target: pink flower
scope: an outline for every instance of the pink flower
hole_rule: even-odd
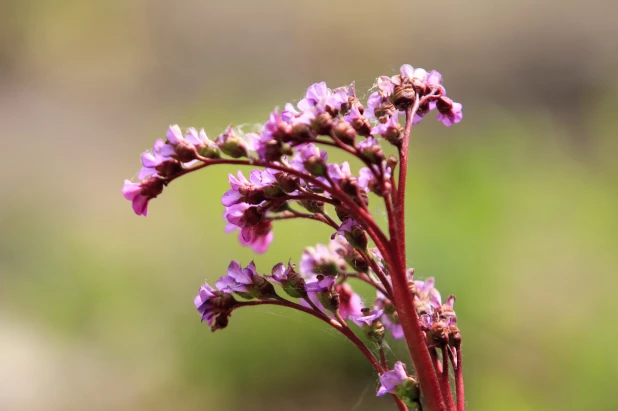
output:
[[[147,208],[150,200],[157,197],[163,191],[163,181],[157,177],[151,177],[139,183],[134,183],[128,180],[125,180],[122,192],[125,199],[131,201],[134,212],[138,215],[147,216],[148,212]]]

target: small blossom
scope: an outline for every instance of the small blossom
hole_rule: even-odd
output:
[[[380,378],[381,385],[377,392],[377,396],[381,396],[385,395],[389,393],[396,394],[396,388],[402,385],[404,381],[408,378],[408,376],[405,365],[402,362],[398,361],[395,364],[394,369],[387,372],[381,375]]]
[[[383,310],[377,310],[373,309],[375,310],[370,310],[365,313],[361,315],[354,315],[349,317],[350,320],[360,327],[373,325],[372,324],[381,318],[383,314]]]
[[[327,168],[329,177],[337,184],[340,185],[342,181],[350,179],[352,175],[349,164],[346,160],[341,165],[334,163],[328,164]]]
[[[287,268],[282,262],[273,267],[271,276],[270,277],[274,283],[281,285],[285,292],[292,297],[297,298],[303,298],[307,297],[307,293],[305,280],[294,270],[293,266],[289,262]]]
[[[298,151],[290,161],[290,165],[295,169],[302,172],[308,172],[311,174],[319,176],[323,175],[326,171],[326,164],[328,156],[326,152],[319,149],[314,143],[309,143],[298,147]]]
[[[138,175],[138,180],[143,180],[158,173],[157,169],[164,161],[170,160],[169,156],[164,154],[164,147],[166,146],[165,142],[161,139],[157,139],[154,144],[152,152],[147,151],[142,153],[141,157],[142,167]]]
[[[350,245],[354,248],[362,250],[366,250],[368,243],[368,239],[367,235],[361,226],[352,218],[348,218],[341,224],[337,232],[338,235],[343,235]]]
[[[226,292],[236,292],[249,293],[248,285],[249,286],[254,284],[253,276],[257,274],[254,262],[252,261],[244,270],[239,263],[234,259],[229,265],[227,271],[227,275],[220,278],[215,285],[220,290]]]
[[[340,315],[345,319],[351,316],[361,316],[363,306],[361,297],[356,293],[354,291],[350,285],[344,282],[335,286],[335,290],[339,295],[340,300],[339,311]]]
[[[415,304],[419,313],[424,312],[430,312],[434,309],[438,309],[442,306],[440,292],[435,287],[435,279],[432,276],[424,281],[414,280],[415,288]]]
[[[219,320],[224,324],[216,324],[216,318],[227,319],[237,302],[231,295],[219,290],[213,288],[206,282],[200,289],[197,295],[194,299],[194,304],[202,319],[202,321],[206,321],[212,328],[214,332],[216,329],[223,328],[227,323]]]
[[[260,253],[265,252],[272,241],[274,236],[272,232],[272,223],[269,219],[265,218],[263,213],[256,207],[242,202],[226,208],[224,214],[224,218],[230,223],[226,228],[226,232],[231,232],[238,228],[240,229],[239,241],[242,245],[251,247],[255,252]]]
[[[463,117],[462,108],[462,104],[454,102],[447,97],[443,96],[437,101],[437,106],[439,113],[436,119],[442,122],[445,126],[449,127],[457,123],[461,122]]]
[[[300,272],[307,278],[313,278],[320,274],[327,276],[335,276],[344,271],[346,266],[345,262],[333,247],[320,244],[318,244],[314,247],[307,247],[303,252],[300,262]]]
[[[264,186],[272,183],[276,181],[272,175],[263,170],[252,170],[249,176],[249,180],[246,179],[241,171],[237,171],[237,178],[230,174],[228,178],[231,188],[223,195],[222,204],[228,207],[243,202],[256,205],[262,203],[265,199],[263,190]]]
[[[125,199],[131,201],[134,212],[138,215],[147,216],[148,212],[147,208],[150,200],[157,197],[163,191],[163,181],[157,177],[151,177],[139,183],[134,183],[128,180],[125,180],[122,192]]]

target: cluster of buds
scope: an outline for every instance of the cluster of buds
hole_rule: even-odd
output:
[[[305,248],[298,265],[279,263],[266,275],[259,274],[253,262],[244,267],[232,260],[226,273],[212,287],[207,283],[201,287],[194,303],[202,319],[215,331],[226,327],[233,311],[241,307],[268,304],[284,306],[308,313],[334,327],[359,348],[380,376],[381,386],[377,395],[392,394],[400,409],[415,408],[424,402],[429,410],[443,411],[450,407],[450,389],[442,387],[442,394],[430,380],[436,376],[427,351],[410,350],[418,377],[408,375],[404,364],[398,361],[390,372],[384,351],[386,331],[395,339],[405,338],[409,348],[425,340],[427,350],[450,347],[452,356],[459,354],[461,339],[457,328],[452,296],[443,304],[432,278],[415,282],[412,271],[405,268],[405,178],[407,170],[407,156],[401,155],[409,140],[411,128],[433,110],[437,110],[437,120],[448,127],[462,120],[462,106],[447,97],[440,73],[403,65],[396,76],[379,76],[365,105],[358,100],[354,84],[330,90],[324,82],[311,85],[298,104],[285,104],[283,110],[275,109],[263,125],[248,134],[230,126],[212,141],[203,130],[190,128],[183,132],[178,125],[169,126],[165,139],[157,139],[152,149],[141,155],[142,166],[135,182],[125,180],[123,195],[131,201],[135,214],[147,216],[149,201],[159,196],[167,185],[183,175],[214,165],[248,166],[255,168],[246,175],[241,171],[229,175],[230,188],[221,199],[226,232],[237,232],[240,243],[258,253],[266,252],[274,239],[273,227],[275,222],[293,219],[307,219],[328,225],[333,232],[329,244]],[[384,233],[368,208],[370,197],[383,202],[389,221],[389,233]],[[377,297],[368,307],[350,285],[350,281],[361,281],[375,288]],[[344,151],[363,165],[355,171],[348,162],[329,162],[325,148]],[[384,142],[398,148],[399,157],[385,155]],[[380,352],[377,357],[357,334],[358,332]]]

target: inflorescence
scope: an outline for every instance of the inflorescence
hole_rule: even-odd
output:
[[[245,133],[231,125],[213,141],[201,130],[190,128],[183,132],[178,125],[169,126],[165,139],[156,140],[152,149],[143,153],[137,182],[125,181],[122,195],[131,201],[135,214],[146,216],[150,200],[156,198],[170,182],[188,173],[216,164],[257,167],[246,176],[242,171],[229,175],[230,188],[222,197],[227,232],[237,232],[240,243],[258,253],[266,252],[274,238],[273,223],[279,220],[305,218],[328,225],[334,231],[329,243],[305,248],[298,266],[290,262],[276,264],[268,274],[260,274],[252,261],[245,268],[237,261],[231,262],[225,275],[212,286],[207,283],[201,287],[194,303],[203,320],[215,331],[226,327],[233,311],[244,306],[269,304],[284,306],[308,313],[337,328],[363,351],[381,377],[378,395],[393,394],[400,408],[420,405],[421,388],[416,378],[408,374],[403,363],[397,362],[391,372],[382,349],[386,331],[395,339],[404,338],[405,332],[394,287],[406,286],[434,365],[443,372],[449,357],[455,369],[461,341],[451,295],[443,302],[432,277],[421,281],[414,279],[414,270],[402,267],[400,258],[391,246],[402,232],[394,220],[397,206],[404,206],[397,189],[396,173],[411,127],[419,123],[432,111],[437,111],[437,120],[448,126],[462,121],[462,106],[447,97],[440,73],[403,65],[398,75],[378,78],[364,106],[357,97],[354,84],[330,90],[324,82],[310,85],[304,98],[295,105],[286,104],[283,110],[275,109],[264,124],[254,132]],[[383,200],[389,215],[389,239],[380,229],[368,209],[370,193]],[[364,165],[355,173],[348,162],[329,163],[326,148],[345,151]],[[376,298],[367,306],[349,283],[350,278],[375,287]],[[381,352],[378,359],[347,325],[348,320]],[[385,142],[399,150],[400,157],[386,155],[383,149]],[[437,350],[442,350],[443,362],[438,359]]]

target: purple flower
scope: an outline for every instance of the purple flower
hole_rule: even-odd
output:
[[[361,327],[366,326],[370,326],[383,315],[383,310],[370,310],[370,311],[361,315],[353,315],[348,318],[358,326]]]
[[[139,183],[134,183],[128,180],[124,180],[124,185],[122,191],[123,195],[127,200],[131,201],[134,212],[138,215],[147,216],[148,212],[147,208],[150,200],[157,197],[163,191],[163,181],[157,177],[151,177]]]
[[[249,291],[248,286],[255,284],[253,277],[258,275],[253,260],[244,270],[241,266],[235,259],[229,265],[227,271],[227,275],[220,278],[215,285],[217,289],[229,293],[235,292],[248,293]]]
[[[273,175],[266,171],[256,169],[251,171],[248,181],[240,170],[237,173],[237,178],[230,174],[227,176],[231,187],[222,197],[222,204],[227,207],[243,202],[255,205],[262,203],[265,199],[263,189],[265,186],[277,181]]]
[[[344,260],[336,251],[333,247],[320,244],[318,244],[314,247],[307,247],[303,252],[300,262],[300,273],[308,279],[313,279],[320,274],[327,276],[335,276],[345,270],[346,265]]]
[[[315,281],[310,282],[306,284],[306,290],[311,293],[317,293],[329,291],[333,288],[336,278],[335,276],[321,276],[317,277]]]
[[[242,245],[251,247],[256,253],[264,253],[272,241],[274,236],[272,232],[272,222],[261,213],[258,208],[242,202],[226,208],[224,212],[224,218],[230,223],[226,228],[226,232],[230,232],[238,228],[240,229],[239,241]]]
[[[164,147],[166,146],[165,142],[161,139],[157,139],[154,144],[152,152],[147,151],[142,153],[141,157],[142,167],[138,175],[138,180],[143,180],[153,175],[157,174],[157,167],[170,158],[168,155],[164,155],[165,150]]]
[[[354,291],[350,285],[346,283],[342,283],[335,286],[335,291],[339,294],[340,304],[338,309],[340,314],[342,318],[346,319],[353,316],[361,316],[363,306],[361,297],[356,293]]]
[[[435,287],[435,279],[432,276],[424,281],[414,280],[415,288],[415,305],[419,314],[425,312],[431,313],[435,309],[442,307],[440,292]]]
[[[302,172],[308,172],[315,175],[323,175],[326,171],[326,164],[328,156],[326,152],[319,149],[314,143],[307,143],[298,147],[298,150],[290,161],[290,166],[295,169]]]
[[[217,295],[217,290],[213,289],[209,284],[205,283],[200,289],[198,295],[195,297],[194,302],[196,308],[202,317],[202,321],[206,321],[210,326],[214,322],[214,318],[217,313],[213,309],[212,301]]]
[[[400,131],[401,126],[398,120],[398,114],[396,111],[388,120],[387,122],[383,123],[379,123],[372,129],[371,134],[374,135],[379,134],[385,136],[392,134],[393,132]]]
[[[211,327],[214,324],[218,315],[227,319],[231,311],[237,303],[235,299],[229,294],[213,288],[206,282],[200,289],[198,294],[194,299],[194,304],[201,316],[202,320],[207,322]],[[224,328],[228,321],[223,321],[211,328],[213,331],[220,328]]]
[[[425,83],[430,87],[441,87],[442,81],[442,74],[435,70],[431,70],[433,71],[429,72],[426,78]]]
[[[358,186],[362,189],[367,192],[372,191],[379,195],[383,195],[382,188],[378,185],[379,181],[375,177],[375,175],[370,168],[364,167],[359,170]],[[388,191],[391,187],[390,181],[391,175],[391,169],[383,161],[382,166],[385,184]]]
[[[400,386],[409,378],[406,369],[405,364],[399,361],[397,361],[394,366],[394,369],[384,373],[380,377],[381,385],[377,392],[377,396],[383,396],[389,393],[396,394],[396,390],[398,386]]]
[[[437,103],[437,107],[439,112],[436,119],[442,122],[445,126],[449,127],[457,123],[461,122],[463,117],[462,108],[462,104],[454,102],[449,98],[445,96],[441,96]]]
[[[306,112],[314,111],[315,115],[322,113],[329,107],[338,111],[341,109],[342,105],[348,103],[348,90],[341,88],[333,91],[327,87],[325,81],[311,85],[308,89],[305,98],[298,102],[297,106],[301,111]]]
[[[385,297],[382,293],[378,291],[377,293],[377,297],[373,304],[375,309],[384,311],[381,320],[381,321],[385,328],[389,330],[391,334],[394,339],[402,339],[404,336],[403,328],[399,320],[397,312],[392,302]]]
[[[351,218],[347,218],[340,226],[337,232],[337,234],[344,236],[345,238],[352,247],[361,250],[366,250],[368,243],[368,239],[367,235],[361,226],[355,220]]]
[[[327,165],[328,174],[333,181],[338,185],[340,185],[342,181],[349,180],[352,176],[349,164],[346,160],[341,165],[333,163]]]

